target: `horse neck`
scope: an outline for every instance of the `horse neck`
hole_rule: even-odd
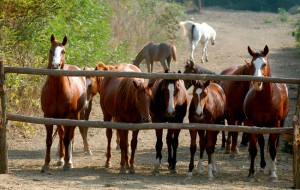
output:
[[[143,48],[138,54],[135,59],[134,61],[134,65],[138,67],[140,63],[141,63],[144,58],[144,49],[146,48]]]

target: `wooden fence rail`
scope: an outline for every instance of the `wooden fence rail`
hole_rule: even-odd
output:
[[[177,129],[196,129],[226,131],[230,131],[265,134],[266,133],[294,133],[294,139],[293,143],[294,147],[294,163],[293,167],[294,181],[294,188],[300,188],[300,161],[299,157],[300,149],[299,151],[300,137],[299,129],[300,85],[300,78],[288,78],[268,77],[268,78],[249,76],[212,75],[204,74],[193,74],[171,73],[147,73],[125,72],[103,71],[67,71],[43,69],[39,69],[19,67],[3,67],[3,62],[0,57],[0,86],[1,106],[0,147],[0,173],[8,173],[8,162],[6,138],[6,120],[43,124],[53,124],[72,125],[99,128],[110,128],[134,130],[161,129],[166,129],[170,128]],[[219,80],[242,81],[251,81],[270,82],[294,84],[298,84],[298,90],[296,110],[293,120],[293,127],[279,128],[267,128],[259,127],[214,125],[208,124],[186,123],[179,124],[173,123],[143,123],[139,124],[110,122],[92,121],[82,121],[63,119],[41,118],[24,116],[6,113],[5,108],[6,108],[5,95],[5,75],[10,73],[44,75],[53,75],[60,76],[64,75],[73,76],[97,76],[120,77],[132,77],[152,79],[172,79],[195,80]]]

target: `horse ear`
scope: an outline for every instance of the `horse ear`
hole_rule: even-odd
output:
[[[193,80],[191,81],[192,85],[194,85],[198,82],[194,80]]]
[[[165,73],[169,73],[169,69],[167,69],[163,72]]]
[[[179,71],[178,69],[178,73],[181,73],[180,69]]]
[[[205,82],[204,85],[205,87],[209,86],[210,82],[210,80],[209,80]]]
[[[66,35],[63,39],[62,45],[65,46],[66,45],[68,40]]]
[[[263,54],[264,54],[266,57],[269,52],[269,49],[267,45],[265,45]]]
[[[153,87],[156,81],[156,80],[152,81],[147,84],[147,86],[149,89]]]
[[[50,41],[51,43],[55,41],[55,37],[53,33],[50,38]]]
[[[248,51],[249,53],[252,57],[255,56],[255,52],[253,52],[251,48],[248,46]]]
[[[133,84],[135,88],[139,88],[139,85],[137,81],[133,80]]]
[[[252,62],[247,62],[247,60],[245,60],[245,64],[246,62],[247,66],[251,67],[249,66],[252,66]]]

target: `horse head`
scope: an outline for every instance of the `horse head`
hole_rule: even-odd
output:
[[[193,102],[190,103],[193,103],[195,107],[195,111],[194,116],[199,119],[203,119],[205,116],[204,117],[204,112],[203,110],[207,101],[207,97],[208,91],[207,86],[209,86],[210,82],[209,80],[205,82],[200,80],[198,81],[194,81],[192,82],[194,86],[193,93]]]
[[[51,45],[50,51],[49,54],[49,59],[48,68],[51,69],[63,69],[65,61],[65,46],[67,43],[67,37],[66,35],[63,39],[63,42],[61,43],[54,38],[56,37],[52,34],[50,39]]]
[[[254,52],[248,45],[248,51],[249,53],[252,57],[251,65],[253,65],[255,70],[254,75],[254,76],[261,77],[267,77],[271,76],[270,69],[267,56],[269,52],[269,49],[267,45],[265,45],[264,50],[259,52]],[[255,90],[260,91],[262,90],[263,86],[263,82],[252,81],[253,86]]]
[[[141,122],[145,123],[147,122],[151,122],[150,110],[150,103],[152,99],[152,93],[150,89],[154,84],[156,82],[153,82],[146,84],[142,82],[136,81],[138,80],[133,80],[133,85],[136,90],[135,97],[136,102],[136,106],[140,114],[141,118]]]

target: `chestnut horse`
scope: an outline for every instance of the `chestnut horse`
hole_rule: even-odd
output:
[[[243,120],[245,119],[245,115],[243,111],[243,107],[244,99],[249,89],[250,81],[221,81],[218,83],[224,91],[226,98],[226,111],[225,118],[229,125],[242,125]],[[227,75],[254,75],[255,71],[253,64],[253,59],[249,64],[247,61],[245,65],[232,66],[222,71],[220,74]],[[238,153],[237,144],[238,132],[228,132],[228,135],[225,149],[225,153],[230,153],[230,158],[233,159],[235,158],[235,154]],[[262,51],[260,55],[261,57],[265,57],[265,52]],[[245,139],[246,135],[244,133],[242,142],[248,141]]]
[[[148,74],[153,72],[153,62],[156,61],[160,61],[162,66],[164,70],[169,69],[170,71],[170,65],[172,57],[175,62],[176,62],[176,49],[175,45],[167,43],[148,43],[148,44],[144,46],[140,52],[138,54],[133,62],[135,66],[139,67],[140,64],[145,58],[148,70]],[[165,62],[165,61],[167,61],[167,66]]]
[[[185,67],[184,73],[195,74],[206,74],[215,75],[216,73],[210,70],[195,64],[193,60],[187,60]],[[195,81],[191,80],[184,80],[185,86],[187,90],[190,88]],[[222,143],[221,148],[224,149],[225,147],[226,140],[225,131],[222,131]],[[215,82],[220,82],[218,81],[212,81]]]
[[[187,111],[187,106],[188,102],[187,97],[188,95],[186,89],[185,89],[183,80],[163,79],[158,79],[155,84],[151,89],[153,96],[153,101],[151,101],[150,108],[151,112],[152,122],[160,122],[179,123],[183,123],[183,121]],[[166,138],[168,150],[168,161],[170,170],[176,170],[176,157],[178,145],[178,139],[180,130],[174,129],[168,129]],[[153,172],[156,176],[159,172],[159,168],[161,163],[163,142],[162,143],[163,129],[156,129],[156,136],[157,140],[156,145],[156,159],[155,168]],[[164,73],[168,73],[167,69]]]
[[[149,112],[150,102],[152,98],[150,89],[153,85],[153,83],[145,83],[144,79],[136,78],[114,77],[104,77],[101,84],[100,91],[100,106],[101,106],[104,118],[104,121],[112,121],[112,119],[117,122],[136,123],[151,122],[150,111]],[[128,164],[128,130],[117,129],[120,137],[121,161],[120,166],[121,164],[120,173],[126,173],[125,165],[128,166],[129,164],[130,173],[135,173],[134,162],[135,155],[135,151],[137,146],[137,139],[139,130],[133,131],[131,143],[131,158]],[[124,72],[124,69],[117,69],[113,71],[120,72]]]
[[[252,81],[252,85],[245,98],[243,107],[246,115],[245,125],[251,126],[264,127],[273,127],[278,128],[284,126],[284,122],[289,110],[289,103],[288,92],[286,84],[280,83],[262,82]],[[254,173],[254,164],[255,158],[257,154],[257,146],[256,148],[257,141],[260,145],[261,151],[261,159],[260,166],[263,171],[266,165],[264,154],[264,139],[263,134],[257,134],[251,133],[249,139],[249,152],[251,157],[251,161],[250,165],[248,178],[250,181],[254,181],[253,177]],[[254,66],[255,70],[254,76],[265,77],[271,77],[270,66],[268,60],[267,55],[269,51],[268,46],[265,46],[264,51],[259,53],[253,52],[248,46],[248,52],[253,58],[252,62]],[[271,166],[270,176],[272,181],[277,181],[276,166],[275,162],[277,150],[279,143],[279,134],[270,134],[268,142],[268,148],[270,156],[272,161]]]
[[[218,84],[208,81],[205,82],[201,81],[197,81],[193,82],[194,87],[192,99],[190,103],[189,112],[189,123],[197,123],[220,124],[224,124],[224,118],[226,98],[223,90]],[[217,136],[220,131],[198,130],[189,130],[191,139],[190,150],[191,155],[189,167],[188,176],[192,176],[192,174],[194,167],[194,157],[197,147],[196,143],[197,131],[200,139],[199,143],[200,149],[200,159],[198,165],[198,174],[200,174],[202,170],[203,164],[202,165],[204,149],[206,150],[208,157],[208,178],[214,178],[213,173],[217,172],[216,171],[215,158],[215,145],[217,140]]]
[[[41,94],[41,106],[45,118],[75,119],[80,120],[80,111],[85,108],[87,104],[86,83],[85,77],[63,76],[54,76],[48,75]],[[59,137],[59,151],[60,149],[59,158],[57,164],[61,166],[64,162],[63,170],[68,170],[73,167],[72,158],[72,141],[74,137],[75,126],[67,126],[57,125]],[[81,70],[77,67],[72,65],[65,64],[65,46],[67,43],[67,37],[65,36],[62,43],[56,40],[52,33],[50,40],[51,42],[51,46],[49,54],[49,62],[47,68],[54,70]],[[45,125],[47,133],[46,142],[46,153],[44,165],[41,170],[44,174],[49,168],[50,158],[50,151],[53,140],[52,133],[53,135],[53,125]]]

